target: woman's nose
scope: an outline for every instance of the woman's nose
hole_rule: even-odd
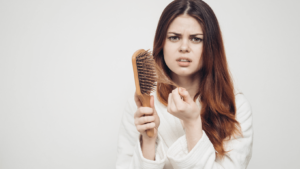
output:
[[[189,47],[188,40],[183,40],[180,47],[180,51],[178,52],[184,53],[189,52]]]

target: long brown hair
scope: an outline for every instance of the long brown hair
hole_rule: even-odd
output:
[[[205,132],[214,146],[216,153],[216,157],[222,159],[225,154],[229,152],[224,150],[224,141],[229,140],[237,134],[242,135],[238,121],[235,120],[236,111],[234,89],[233,83],[229,72],[221,32],[218,21],[212,9],[204,2],[200,0],[173,0],[164,10],[159,20],[155,35],[153,50],[153,57],[156,63],[167,77],[171,80],[170,70],[165,63],[163,53],[163,48],[166,38],[168,28],[172,21],[178,16],[182,14],[186,14],[193,17],[198,21],[203,31],[204,36],[203,41],[203,51],[201,56],[203,64],[202,68],[197,72],[200,77],[200,87],[198,92],[194,98],[194,102],[198,97],[202,107],[200,112],[202,123],[202,128]],[[169,93],[173,90],[173,86],[169,84],[157,82],[157,91],[158,100],[167,107]]]

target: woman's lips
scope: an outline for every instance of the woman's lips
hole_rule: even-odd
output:
[[[189,66],[191,62],[177,61],[178,65],[181,66],[185,67]]]

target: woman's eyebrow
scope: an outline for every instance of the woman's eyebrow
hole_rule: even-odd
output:
[[[168,34],[175,34],[177,36],[182,35],[180,33],[172,32],[168,32]],[[189,35],[191,36],[204,35],[200,33],[197,33]]]
[[[168,32],[168,34],[174,34],[178,36],[178,35],[182,35],[180,33],[172,32]]]
[[[202,35],[204,34],[198,33],[194,34],[189,35],[192,36]]]

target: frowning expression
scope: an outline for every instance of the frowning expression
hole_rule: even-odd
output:
[[[170,25],[167,31],[166,39],[163,50],[164,58],[167,65],[172,72],[179,76],[189,76],[199,71],[202,66],[201,56],[203,48],[203,33],[202,29],[200,25],[196,19],[188,15],[181,15],[176,17]]]

